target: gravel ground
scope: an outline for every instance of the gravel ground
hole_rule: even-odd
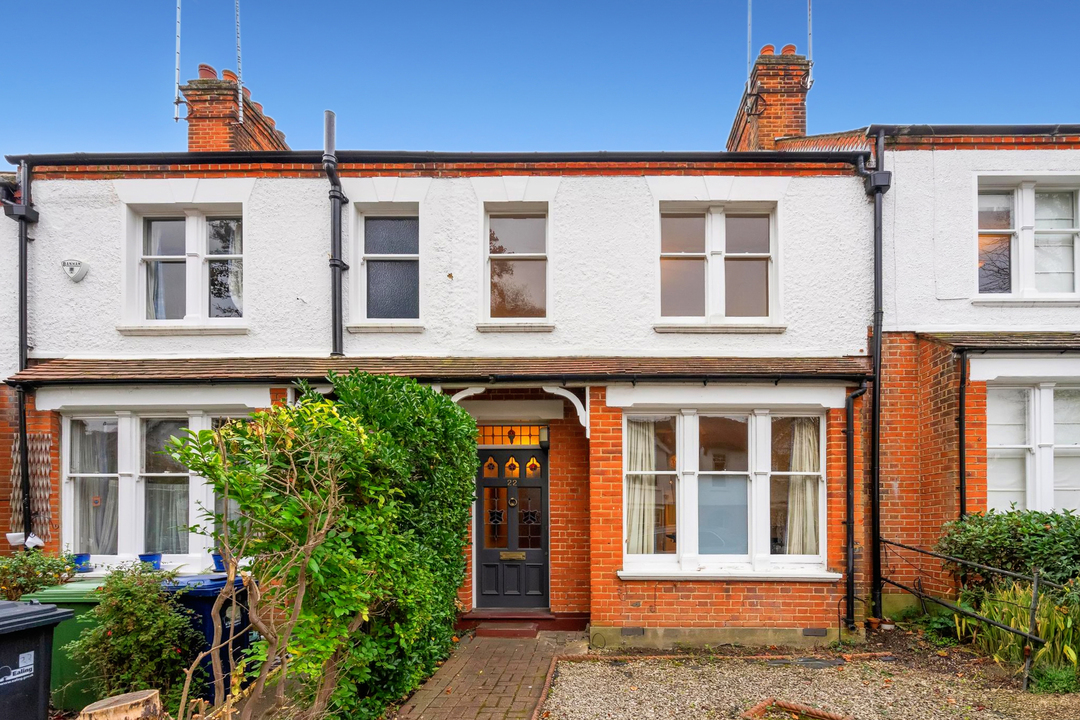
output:
[[[556,677],[541,715],[548,720],[634,720],[670,718],[734,718],[764,698],[771,697],[852,715],[858,720],[984,720],[1016,719],[1021,720],[1072,720],[1080,717],[1080,696],[1041,696],[1021,693],[1015,689],[992,688],[977,680],[878,661],[856,661],[839,667],[815,669],[793,666],[770,666],[761,661],[697,658],[690,660],[658,660],[559,662]]]

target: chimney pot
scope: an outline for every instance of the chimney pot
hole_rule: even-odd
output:
[[[784,55],[792,55],[796,54],[796,46],[793,44],[789,44],[782,47],[781,54]]]
[[[217,71],[211,66],[207,64],[199,64],[198,69],[198,75],[199,79],[218,79]]]
[[[261,113],[263,112],[263,107],[262,103],[254,102],[252,103],[256,110]]]
[[[250,100],[251,93],[249,88],[248,87],[244,87],[243,89],[243,93],[245,98]]]
[[[232,71],[227,69],[222,71],[221,75],[223,80],[234,82],[237,82],[237,75]]]
[[[775,46],[771,44],[765,44],[761,49],[759,55],[765,56],[766,55],[774,55],[775,51]]]

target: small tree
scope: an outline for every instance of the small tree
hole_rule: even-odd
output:
[[[283,704],[287,675],[300,682],[303,716],[374,717],[426,675],[449,648],[454,616],[453,597],[464,573],[463,551],[476,466],[475,426],[470,417],[446,398],[409,380],[353,374],[333,378],[336,401],[307,391],[298,405],[276,407],[171,444],[170,454],[212,484],[218,496],[230,500],[233,512],[207,515],[217,528],[213,536],[230,578],[216,602],[215,617],[232,593],[233,578],[239,573],[247,589],[251,624],[262,635],[255,654],[254,698],[264,695],[270,670],[280,665],[276,699]],[[228,701],[218,649],[231,643],[216,625],[213,649],[215,705]],[[247,702],[240,718],[249,720],[259,702]]]

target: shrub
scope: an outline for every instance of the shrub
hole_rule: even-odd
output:
[[[19,551],[12,555],[0,558],[0,594],[7,600],[19,600],[22,595],[35,592],[46,587],[70,581],[75,573],[74,560],[71,555],[49,556],[38,550]]]
[[[429,675],[451,647],[458,589],[464,577],[464,550],[476,470],[475,422],[448,398],[407,379],[354,374],[330,377],[335,390],[331,399],[306,389],[297,406],[278,406],[210,432],[205,431],[170,446],[171,455],[201,476],[235,505],[228,518],[209,515],[219,529],[213,537],[231,574],[238,571],[237,558],[245,558],[252,621],[262,636],[255,653],[260,666],[252,695],[261,696],[268,669],[276,662],[301,682],[289,696],[301,699],[304,717],[375,718]]]
[[[1046,588],[1040,590],[1036,619],[1035,634],[1047,641],[1044,645],[1034,647],[1033,667],[1043,669],[1070,669],[1075,675],[1080,647],[1080,597],[1074,583],[1070,582],[1063,592],[1051,592]],[[1031,583],[1012,582],[978,587],[962,591],[960,601],[961,606],[972,607],[981,615],[1019,630],[1029,631],[1032,590]],[[1024,664],[1024,638],[973,618],[957,616],[956,621],[959,635],[970,637],[971,642],[999,662],[1017,665]]]
[[[1076,693],[1080,692],[1080,679],[1075,668],[1067,667],[1065,668],[1041,668],[1033,669],[1031,676],[1032,682],[1030,686],[1032,692],[1040,694],[1053,694]]]
[[[203,636],[194,629],[190,613],[178,601],[178,593],[166,593],[161,585],[175,574],[152,570],[148,565],[139,563],[114,569],[99,590],[99,602],[92,612],[80,618],[80,622],[95,622],[96,626],[84,628],[79,638],[66,646],[85,678],[100,696],[105,697],[138,690],[155,688],[159,690],[166,708],[174,714],[177,709],[185,671],[204,643]]]
[[[1070,511],[1061,512],[1013,511],[1002,513],[992,511],[984,515],[975,514],[947,523],[936,547],[939,552],[986,565],[1031,575],[1032,568],[1037,568],[1043,577],[1059,584],[1080,576],[1080,517]],[[966,585],[984,584],[994,580],[966,566],[952,566]]]

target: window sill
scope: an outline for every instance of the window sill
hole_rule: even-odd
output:
[[[210,324],[166,323],[154,324],[118,325],[116,329],[121,335],[130,336],[157,336],[180,335],[242,335],[250,333],[248,325],[226,324]]]
[[[678,323],[669,323],[665,324],[653,324],[653,330],[658,333],[716,334],[742,333],[749,334],[780,334],[786,331],[786,325],[767,324],[709,323],[682,324]]]
[[[1069,307],[1080,307],[1080,297],[1069,298],[1053,297],[1042,298],[1034,297],[1015,297],[989,298],[980,297],[971,300],[971,305],[990,307],[1046,307],[1050,306]]]
[[[424,330],[424,326],[419,324],[399,323],[359,323],[346,325],[347,331],[354,334],[369,333],[422,333]]]
[[[621,580],[685,581],[690,580],[719,581],[756,581],[779,582],[836,582],[843,578],[842,574],[818,569],[805,571],[779,570],[765,572],[743,571],[687,571],[675,570],[665,571],[659,570],[621,570],[616,573]]]
[[[477,331],[483,333],[549,333],[554,331],[555,326],[551,324],[532,322],[481,322],[476,325]]]

